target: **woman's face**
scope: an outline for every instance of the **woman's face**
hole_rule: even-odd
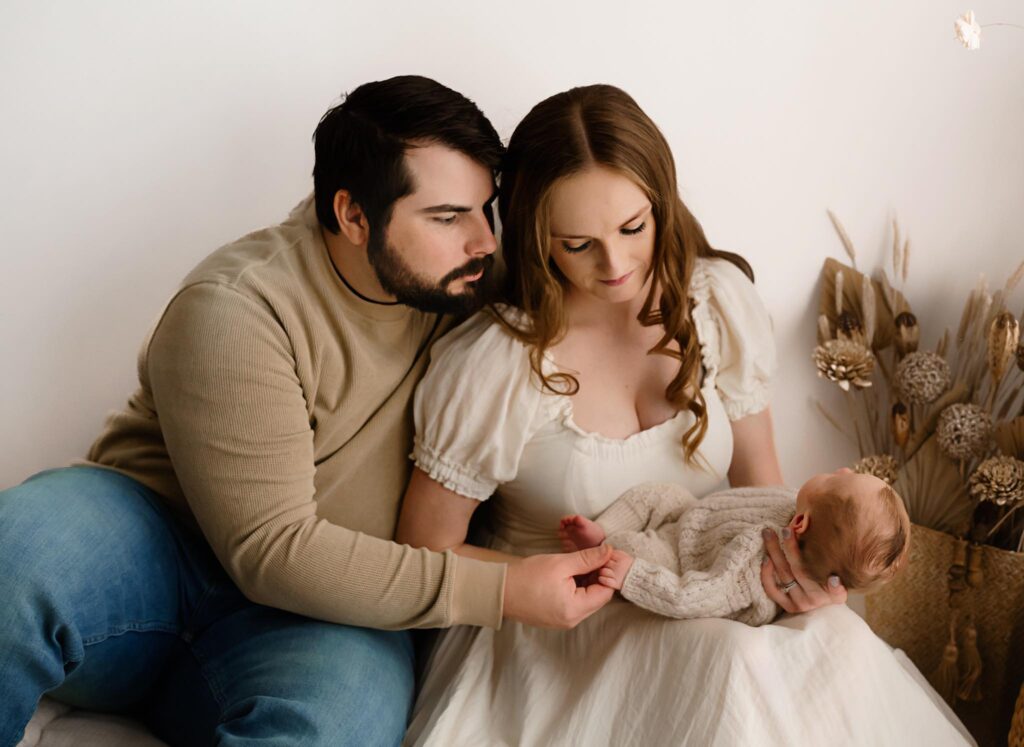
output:
[[[569,282],[568,294],[583,293],[610,303],[622,303],[635,299],[644,287],[654,254],[655,226],[651,203],[642,189],[626,176],[602,166],[592,166],[553,185],[550,203],[550,258]]]

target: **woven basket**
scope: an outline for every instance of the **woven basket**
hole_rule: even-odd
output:
[[[902,649],[940,692],[942,688],[937,676],[951,637],[951,625],[957,641],[957,673],[962,685],[970,664],[967,649],[972,647],[964,633],[966,620],[972,620],[977,630],[977,651],[981,659],[980,700],[974,703],[954,696],[952,706],[982,747],[1006,747],[1017,698],[1024,680],[1024,553],[1009,552],[988,546],[971,546],[970,553],[980,553],[980,560],[970,564],[981,571],[981,577],[974,576],[952,600],[956,613],[951,607],[951,570],[961,542],[951,535],[913,525],[909,565],[894,580],[866,598],[866,619],[875,632],[890,645]]]

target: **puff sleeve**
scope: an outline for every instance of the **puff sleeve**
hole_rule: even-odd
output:
[[[481,311],[433,345],[429,369],[415,392],[414,411],[416,433],[412,457],[417,467],[443,486],[463,496],[483,501],[491,496],[499,485],[515,478],[524,446],[538,427],[545,411],[541,406],[543,394],[533,380],[527,349],[487,313]]]
[[[754,285],[741,269],[728,260],[720,258],[700,259],[701,272],[695,274],[698,335],[705,339],[704,366],[715,369],[715,384],[729,419],[734,420],[759,412],[768,406],[771,380],[777,368],[777,362],[772,320]]]

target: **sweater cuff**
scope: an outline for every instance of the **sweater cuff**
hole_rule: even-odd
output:
[[[482,626],[500,630],[503,615],[503,601],[507,564],[490,562],[454,555],[453,590],[451,608],[451,624]]]

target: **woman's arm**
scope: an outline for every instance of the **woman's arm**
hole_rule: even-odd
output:
[[[465,542],[470,520],[480,501],[462,496],[436,482],[418,468],[414,468],[403,502],[395,537],[396,543],[427,548],[434,551],[453,550],[456,554],[485,561],[508,563],[519,559],[515,556],[471,545]]]
[[[784,484],[775,447],[770,407],[759,412],[731,422],[733,437],[733,454],[728,473],[729,482],[732,487],[779,485]]]
[[[767,559],[762,568],[762,583],[768,597],[789,613],[806,612],[832,603],[845,603],[847,595],[846,588],[831,579],[827,590],[807,576],[803,569],[799,546],[795,535],[791,532],[780,540],[776,533],[766,530],[765,541]],[[733,457],[728,474],[731,486],[783,485],[783,481],[774,442],[770,408],[731,422],[734,439]],[[793,579],[798,583],[786,593],[780,587]]]

